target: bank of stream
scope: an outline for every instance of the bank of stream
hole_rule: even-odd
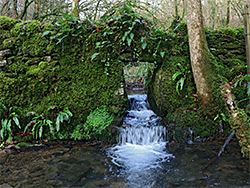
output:
[[[249,160],[242,158],[239,145],[235,139],[230,142],[222,156],[215,161],[206,169],[204,169],[214,158],[223,144],[224,140],[216,140],[208,142],[200,143],[195,142],[191,144],[169,144],[166,140],[166,128],[161,125],[161,119],[154,114],[150,109],[146,99],[146,95],[129,95],[130,105],[122,127],[120,127],[120,133],[117,145],[99,144],[89,144],[81,142],[58,141],[54,144],[39,146],[35,146],[29,149],[22,150],[12,153],[0,154],[0,188],[7,187],[14,187],[18,188],[25,187],[84,187],[88,188],[103,187],[187,187],[246,187],[250,186],[249,172]]]

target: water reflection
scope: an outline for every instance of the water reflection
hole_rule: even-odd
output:
[[[118,175],[125,177],[125,181],[129,187],[149,187],[156,182],[158,176],[161,171],[163,162],[167,162],[173,155],[169,154],[165,151],[166,145],[163,141],[162,143],[158,143],[149,145],[139,145],[127,143],[124,145],[119,145],[111,148],[109,152],[111,153],[110,155],[112,158],[112,162],[121,168]],[[155,173],[157,174],[155,177]]]

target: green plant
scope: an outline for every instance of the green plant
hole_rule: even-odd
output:
[[[249,98],[250,96],[250,75],[248,74],[244,75],[242,75],[238,76],[236,81],[234,85],[234,87],[245,85],[243,86],[247,87],[247,94]]]
[[[227,122],[228,122],[228,119],[224,113],[220,113],[219,115],[218,113],[214,119],[214,121],[218,119],[219,118],[221,118],[222,121]]]
[[[181,78],[177,81],[176,86],[176,90],[178,94],[180,94],[179,91],[183,89],[184,83],[187,77],[187,76],[190,72],[190,70],[188,70],[186,71],[183,66],[179,63],[176,65],[179,67],[180,71],[176,72],[172,77],[173,82],[176,78],[181,76]]]
[[[53,30],[51,30],[43,32],[42,37],[45,37],[50,39],[50,41],[52,41],[56,42],[56,45],[61,44],[63,45],[64,42],[68,40],[69,41],[73,39],[77,40],[77,42],[80,42],[82,39],[82,35],[86,34],[86,32],[87,32],[85,23],[90,23],[89,19],[81,22],[77,17],[68,14],[64,14],[61,16],[56,18],[57,20],[56,27],[53,28]]]
[[[47,111],[49,111],[53,110],[59,112],[57,113],[56,124],[55,122],[56,126],[56,131],[58,132],[60,131],[60,127],[61,123],[64,123],[62,122],[67,121],[69,124],[70,120],[70,119],[73,115],[68,108],[69,107],[63,108],[61,108],[57,106],[52,106],[48,108]]]
[[[38,114],[34,114],[37,116],[33,117],[33,118],[31,122],[27,124],[27,126],[25,128],[24,132],[26,132],[30,127],[34,138],[38,139],[39,136],[40,140],[42,138],[44,129],[47,129],[45,128],[49,127],[50,132],[53,137],[55,133],[54,130],[54,128],[52,124],[52,120],[51,122],[50,120],[45,118],[44,114],[43,113],[39,115]]]
[[[72,134],[71,133],[71,138],[75,140],[81,140],[89,138],[84,134],[84,126],[80,124],[76,126]]]
[[[5,147],[5,142],[2,142],[0,145],[0,149],[4,149]]]
[[[6,142],[11,142],[13,138],[13,133],[15,129],[14,125],[21,129],[21,126],[19,122],[19,114],[23,113],[22,112],[21,108],[15,106],[8,108],[2,103],[0,102],[0,139],[2,140],[6,140]]]
[[[25,128],[24,132],[31,128],[32,133],[34,138],[38,139],[39,138],[41,139],[43,135],[44,131],[46,131],[46,129],[49,129],[49,133],[52,138],[53,138],[57,135],[54,135],[60,131],[60,125],[65,121],[69,122],[71,117],[74,115],[69,111],[70,110],[66,107],[67,108],[63,108],[56,106],[52,106],[47,109],[47,113],[48,112],[54,111],[57,112],[56,122],[54,124],[50,119],[46,118],[45,114],[43,113],[39,115],[37,114],[36,113],[34,118],[33,116],[31,123],[30,121]]]
[[[105,130],[112,122],[114,118],[114,116],[110,114],[109,113],[106,108],[106,106],[101,106],[103,107],[98,108],[91,112],[87,118],[86,122],[85,122],[84,126],[78,125],[75,129],[71,136],[71,138],[75,139],[76,140],[86,139],[97,138],[102,135],[102,134]]]

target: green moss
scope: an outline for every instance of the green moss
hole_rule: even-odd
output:
[[[212,121],[216,114],[222,112],[221,105],[216,106],[210,116],[206,116],[206,109],[199,108],[199,101],[195,101],[196,90],[191,71],[186,23],[176,23],[171,26],[171,30],[166,31],[151,25],[138,14],[130,11],[123,15],[118,14],[112,18],[115,22],[99,23],[94,24],[87,20],[81,21],[72,16],[59,17],[56,24],[42,24],[36,21],[23,22],[0,16],[0,32],[5,34],[0,36],[0,46],[11,49],[13,56],[7,58],[13,62],[1,69],[0,80],[0,100],[9,105],[23,106],[25,112],[32,111],[42,112],[50,105],[68,106],[73,113],[75,118],[71,125],[62,129],[65,133],[73,130],[76,125],[83,124],[90,112],[102,105],[107,106],[110,113],[116,116],[118,123],[127,107],[126,95],[117,93],[121,86],[123,63],[118,59],[127,58],[132,54],[121,54],[121,49],[133,50],[133,60],[155,62],[156,68],[148,92],[150,103],[153,109],[169,121],[178,124],[182,130],[189,127],[195,130],[195,136],[206,136],[218,134],[218,122]],[[218,74],[222,75],[212,87],[216,88],[220,82],[225,81],[224,77],[230,80],[244,70],[245,54],[243,47],[244,34],[242,29],[232,29],[228,28],[224,30],[206,31],[209,48],[211,49],[214,69]],[[171,77],[178,71],[183,71],[182,75],[185,79],[184,87],[178,96],[176,90],[176,83],[179,77],[174,82]],[[215,103],[221,101],[220,95],[216,95],[221,92],[215,89]],[[184,71],[179,68],[178,63],[183,67]],[[95,58],[91,55],[98,54]],[[241,100],[241,95],[236,99]]]
[[[0,16],[0,28],[1,32],[3,30],[9,30],[15,26],[18,22],[21,22],[21,20],[18,20],[4,16]]]
[[[236,109],[237,113],[237,116],[235,117],[231,116],[229,120],[230,124],[235,131],[236,136],[239,141],[239,143],[241,147],[241,151],[243,155],[243,157],[249,158],[250,159],[250,121],[249,117],[247,115],[244,110],[238,108]]]
[[[116,92],[120,87],[123,74],[123,65],[118,59],[117,54],[107,54],[105,58],[109,59],[109,67],[101,62],[103,56],[101,56],[92,61],[91,57],[95,51],[95,39],[88,40],[89,34],[81,37],[81,41],[71,35],[58,45],[58,40],[51,40],[50,36],[43,36],[43,33],[47,31],[59,30],[59,26],[48,24],[43,25],[36,21],[18,23],[14,25],[4,43],[5,47],[10,48],[14,54],[11,58],[12,64],[8,64],[0,75],[0,100],[9,105],[22,106],[25,113],[32,111],[39,113],[43,112],[51,105],[56,105],[65,107],[69,107],[70,111],[75,115],[69,127],[62,127],[63,136],[72,131],[77,124],[84,124],[89,113],[98,107],[104,105],[108,107],[109,112],[119,119],[118,124],[127,107],[127,100],[124,95],[120,95]],[[65,29],[73,28],[71,24],[64,21]],[[86,32],[83,27],[78,30]],[[45,59],[49,54],[50,60]],[[81,27],[83,23],[77,21]],[[85,27],[90,27],[90,23],[89,25]],[[88,48],[92,50],[85,50]]]
[[[203,109],[198,100],[192,94],[197,94],[190,64],[190,59],[189,55],[187,37],[184,38],[180,49],[177,44],[171,51],[171,56],[162,63],[162,65],[155,70],[152,81],[149,85],[149,89],[148,93],[151,106],[155,112],[165,118],[165,119],[169,124],[174,123],[176,127],[181,127],[184,132],[189,126],[194,132],[194,136],[204,137],[215,136],[219,135],[220,128],[219,126],[221,119],[215,120],[216,115],[222,113],[229,117],[228,113],[224,107],[224,102],[219,87],[220,83],[232,81],[236,76],[245,71],[244,61],[245,57],[244,44],[244,33],[241,27],[235,29],[227,28],[226,29],[211,31],[206,30],[208,45],[212,53],[209,56],[212,63],[211,66],[214,73],[208,73],[211,84],[213,88],[213,105],[212,110]],[[186,33],[186,25],[178,23],[171,26],[175,33]],[[246,97],[246,89],[236,88],[234,92],[237,96],[237,100],[240,101]],[[176,83],[181,76],[185,76],[184,86],[179,95],[176,91]],[[174,81],[172,80],[172,76],[177,72],[181,71],[177,65],[178,63],[182,65],[185,71]],[[228,122],[223,122],[224,134],[230,133],[231,130]],[[245,101],[240,104],[245,107]],[[175,127],[169,131],[175,131]]]

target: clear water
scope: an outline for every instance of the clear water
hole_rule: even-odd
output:
[[[243,159],[240,150],[237,140],[234,138],[229,144],[221,156],[206,169],[203,168],[208,165],[218,153],[225,140],[215,140],[211,142],[188,144],[168,144],[166,141],[165,128],[160,125],[160,119],[150,110],[145,95],[138,96],[138,103],[133,101],[123,125],[120,130],[120,135],[117,145],[111,146],[103,144],[89,144],[78,142],[61,141],[48,147],[38,148],[35,150],[17,152],[12,154],[0,154],[0,187],[33,188],[74,187],[95,188],[99,187],[112,188],[134,188],[139,187],[143,188],[202,187],[217,187],[230,188],[241,187],[245,188],[250,187],[250,174],[249,176],[250,165],[249,160]]]

